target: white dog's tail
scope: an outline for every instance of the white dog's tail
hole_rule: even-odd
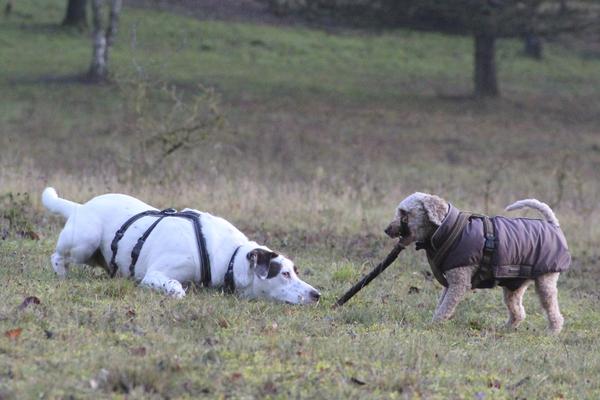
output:
[[[547,221],[556,227],[559,227],[559,222],[557,218],[551,208],[546,204],[536,199],[523,199],[516,202],[506,207],[506,211],[511,211],[524,208],[526,207],[534,209],[540,212],[544,217]]]
[[[55,189],[51,187],[47,187],[42,194],[42,202],[45,207],[52,212],[60,214],[67,218],[80,206],[80,204],[58,197],[57,193]]]

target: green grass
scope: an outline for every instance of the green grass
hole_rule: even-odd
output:
[[[0,338],[0,360],[3,390],[19,398],[120,396],[141,397],[247,397],[386,398],[393,397],[470,398],[483,395],[494,398],[596,398],[600,392],[596,376],[600,370],[597,348],[599,315],[595,310],[596,297],[584,296],[572,286],[578,281],[570,276],[561,282],[560,302],[568,324],[559,339],[545,333],[545,320],[532,292],[525,296],[529,317],[518,332],[505,331],[501,326],[505,316],[500,291],[479,291],[463,303],[455,319],[441,327],[429,323],[438,287],[419,272],[424,264],[413,257],[403,259],[341,309],[331,310],[335,298],[355,280],[342,278],[328,268],[332,257],[323,249],[299,251],[294,255],[308,281],[316,283],[326,296],[317,307],[293,307],[256,301],[244,301],[212,291],[193,291],[182,301],[171,300],[149,290],[138,289],[129,280],[111,280],[91,269],[75,270],[66,281],[58,281],[47,266],[46,257],[54,243],[50,239],[38,243],[8,241],[3,245],[1,280],[6,282],[0,298],[1,331],[17,328],[23,329],[18,339]],[[19,310],[19,305],[28,294],[37,296],[42,303]],[[419,287],[418,293],[409,293],[410,286]]]
[[[65,1],[15,1],[15,14],[0,22],[0,194],[29,192],[32,202],[4,204],[0,214],[18,210],[20,229],[0,220],[0,288],[0,398],[253,398],[595,398],[599,397],[598,300],[600,221],[598,167],[600,163],[600,62],[556,42],[547,45],[541,63],[522,58],[518,41],[500,41],[498,51],[502,99],[481,101],[462,96],[471,92],[471,39],[402,31],[368,35],[363,32],[328,33],[307,28],[204,21],[142,9],[125,8],[110,67],[115,77],[112,84],[96,87],[72,79],[87,70],[92,46],[87,35],[58,28]],[[298,307],[242,300],[211,290],[194,290],[178,302],[88,268],[76,268],[65,282],[54,277],[48,261],[63,221],[43,214],[37,197],[48,183],[56,187],[62,196],[80,201],[111,191],[130,193],[160,207],[196,207],[225,217],[253,238],[295,259],[305,280],[319,287],[325,297],[317,307]],[[381,233],[398,201],[415,190],[435,192],[464,209],[497,214],[512,200],[532,196],[553,204],[570,244],[574,267],[559,281],[559,299],[567,324],[558,339],[545,334],[545,319],[532,289],[526,296],[527,320],[517,332],[502,329],[505,313],[500,290],[478,291],[461,304],[455,318],[444,326],[430,324],[440,286],[428,279],[425,255],[410,250],[342,309],[330,309],[336,298],[383,257],[391,245]],[[122,158],[136,159],[138,146],[151,133],[134,133],[130,83],[139,79],[136,64],[149,81],[169,81],[191,96],[199,84],[216,88],[227,124],[200,146],[179,153],[152,175],[136,178]],[[168,102],[155,102],[142,122],[156,127]],[[25,240],[17,231],[33,226],[41,241]],[[37,296],[42,303],[18,309],[26,296]],[[20,327],[21,335],[13,340],[3,334]]]

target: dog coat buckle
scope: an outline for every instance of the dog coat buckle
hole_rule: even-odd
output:
[[[484,246],[485,250],[492,251],[495,249],[495,236],[492,234],[487,234],[485,238],[485,242]]]

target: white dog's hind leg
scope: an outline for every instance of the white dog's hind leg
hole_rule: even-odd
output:
[[[79,264],[85,264],[90,263],[90,259],[99,248],[101,240],[101,223],[93,216],[81,209],[78,209],[69,219],[65,225],[59,236],[56,247],[55,252],[51,257],[52,267],[59,277],[65,277],[70,263]]]
[[[158,271],[154,270],[154,271],[151,270],[146,273],[140,284],[143,286],[151,288],[156,290],[161,291],[168,295],[179,299],[185,297],[185,291],[179,281],[170,278]]]

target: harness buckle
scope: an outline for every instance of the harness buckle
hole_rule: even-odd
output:
[[[163,210],[162,209],[161,214],[173,214],[177,213],[177,210],[174,208],[168,208]]]
[[[493,251],[495,248],[495,236],[490,234],[487,234],[485,238],[485,241],[484,246],[485,250]]]

